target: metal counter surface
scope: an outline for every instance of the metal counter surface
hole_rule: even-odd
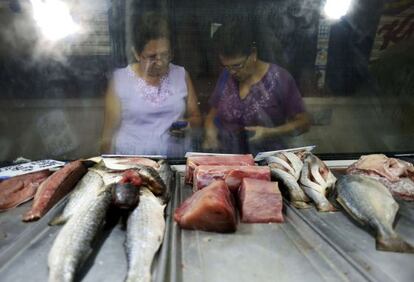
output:
[[[226,234],[189,230],[183,230],[174,222],[172,226],[171,239],[172,256],[170,262],[171,275],[168,280],[188,282],[197,281],[256,281],[364,281],[368,280],[364,272],[354,267],[305,223],[290,206],[285,206],[285,223],[279,224],[239,224],[236,233]],[[175,166],[178,172],[176,176],[176,187],[173,204],[175,208],[191,194],[191,186],[183,184],[183,176],[184,166]]]
[[[361,226],[343,211],[339,211],[334,213],[320,213],[313,208],[305,210],[297,210],[300,217],[317,233],[327,242],[343,257],[352,264],[355,268],[364,273],[370,281],[399,281],[403,282],[410,281],[414,281],[414,254],[377,251],[375,248],[375,238],[373,233],[368,229]],[[400,207],[395,226],[396,232],[406,241],[414,245],[414,202],[399,202]]]
[[[6,234],[6,238],[0,238],[0,282],[48,281],[48,255],[55,238],[59,232],[61,226],[48,226],[48,222],[62,211],[66,200],[64,198],[37,222],[25,223],[21,222],[21,214],[31,206],[31,201],[19,207],[0,214],[0,234]],[[93,247],[93,252],[76,276],[76,281],[91,282],[111,282],[124,281],[127,270],[127,260],[124,245],[126,232],[122,220],[118,217],[109,215],[103,230],[99,234]],[[152,273],[153,281],[160,282],[164,281],[167,259],[169,252],[169,240],[165,239],[154,260],[152,267]],[[166,225],[165,238],[169,238],[171,208],[169,203],[166,208]],[[172,177],[171,178],[167,189],[171,189]]]
[[[329,213],[319,213],[314,209],[298,210],[285,203],[285,224],[239,224],[236,232],[232,234],[222,234],[202,231],[182,230],[173,220],[174,209],[186,198],[191,195],[191,187],[184,185],[183,179],[184,165],[172,166],[177,171],[171,200],[166,209],[166,231],[164,241],[153,265],[153,277],[155,282],[166,281],[180,282],[207,281],[294,281],[413,281],[414,273],[414,255],[376,251],[374,237],[366,230],[358,225],[343,212]],[[29,223],[21,223],[21,215],[30,207],[32,202],[0,214],[0,280],[8,282],[31,281],[48,281],[47,257],[53,241],[61,227],[51,227],[46,224],[63,209],[65,198],[37,222]],[[98,239],[92,255],[77,277],[77,281],[123,281],[126,273],[127,265],[124,246],[125,234],[121,224],[117,221],[106,226]],[[400,209],[396,225],[396,231],[409,242],[414,244],[414,203],[400,202]]]

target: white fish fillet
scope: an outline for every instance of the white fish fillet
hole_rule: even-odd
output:
[[[127,224],[127,236],[125,245],[128,259],[128,273],[125,281],[130,282],[134,281],[145,282],[151,281],[151,266],[155,255],[163,240],[165,227],[164,211],[165,207],[158,198],[154,196],[152,192],[149,189],[142,187],[139,204],[129,216]]]

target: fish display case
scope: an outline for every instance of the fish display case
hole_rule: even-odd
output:
[[[280,224],[249,224],[239,223],[236,233],[225,234],[181,229],[176,223],[172,223],[171,244],[173,256],[170,262],[172,271],[166,281],[315,281],[411,281],[414,276],[414,254],[383,252],[375,250],[375,237],[368,231],[359,226],[342,211],[325,213],[319,212],[313,207],[309,209],[297,209],[284,200],[284,210],[285,222]],[[410,243],[414,244],[414,205],[410,202],[399,202],[400,208],[395,230]],[[192,193],[192,188],[184,183],[184,166],[176,166],[177,172],[173,207],[177,206]],[[340,173],[344,170],[338,169],[335,173]]]
[[[185,165],[172,165],[174,173],[170,178],[168,186],[171,192],[171,197],[166,209],[166,228],[164,240],[152,266],[152,275],[153,281],[275,281],[411,281],[414,276],[414,256],[410,254],[384,252],[375,250],[375,238],[370,232],[357,224],[342,211],[326,213],[317,212],[315,208],[305,209],[297,209],[284,200],[284,212],[285,222],[280,224],[251,224],[239,223],[236,232],[227,234],[181,229],[173,219],[174,210],[192,193],[192,188],[184,182]],[[30,207],[30,202],[0,214],[0,273],[1,281],[48,281],[48,254],[61,227],[48,225],[48,222],[62,211],[67,200],[67,196],[57,204],[42,218],[38,222],[26,223],[21,222],[21,214]],[[118,216],[111,216],[115,211],[109,209],[107,221],[94,246],[94,251],[76,277],[76,281],[123,281],[127,270],[127,261],[124,243],[126,234],[124,223]],[[399,202],[400,208],[395,227],[398,234],[410,243],[414,245],[414,204],[410,202]],[[336,168],[335,174],[340,174],[341,170]]]
[[[50,210],[38,221],[27,223],[21,221],[21,215],[32,205],[31,201],[16,208],[0,213],[0,281],[48,281],[48,256],[54,241],[63,226],[49,226],[48,224],[51,220],[62,212],[65,205],[68,200],[68,195]],[[94,244],[92,253],[76,276],[75,281],[124,281],[127,271],[127,258],[124,244],[126,240],[125,213],[110,208],[107,213],[106,221]],[[171,230],[170,226],[172,221],[170,217],[171,213],[166,212],[166,226],[165,239],[158,252],[152,264],[151,274],[154,281],[163,282],[164,280],[170,250],[168,237]],[[173,175],[171,174],[167,181],[167,189],[171,190]],[[166,209],[171,210],[170,203]]]

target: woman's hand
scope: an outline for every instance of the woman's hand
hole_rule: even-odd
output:
[[[205,151],[214,151],[218,149],[219,148],[219,144],[217,134],[216,132],[211,132],[211,131],[206,133],[205,138],[202,144],[202,149]]]
[[[248,140],[249,142],[254,143],[260,142],[269,137],[269,134],[270,128],[259,126],[247,126],[249,127],[245,127],[245,130],[250,133],[249,136],[251,136]]]

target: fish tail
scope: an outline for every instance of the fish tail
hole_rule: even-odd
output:
[[[66,223],[67,219],[63,216],[62,215],[58,216],[52,219],[48,224],[48,225],[52,226],[57,225],[61,225],[65,223]]]
[[[292,205],[297,208],[300,209],[306,209],[311,207],[312,206],[303,201],[292,201]]]
[[[25,214],[24,215],[22,220],[25,222],[28,222],[38,220],[40,217],[40,215],[36,213],[31,210],[29,211]]]
[[[323,202],[325,203],[321,203],[317,205],[317,208],[319,212],[334,212],[338,210],[329,202]]]
[[[414,246],[413,246],[405,241],[397,235],[398,236],[394,236],[387,238],[377,238],[376,243],[376,249],[382,251],[396,252],[407,253],[414,253]]]

